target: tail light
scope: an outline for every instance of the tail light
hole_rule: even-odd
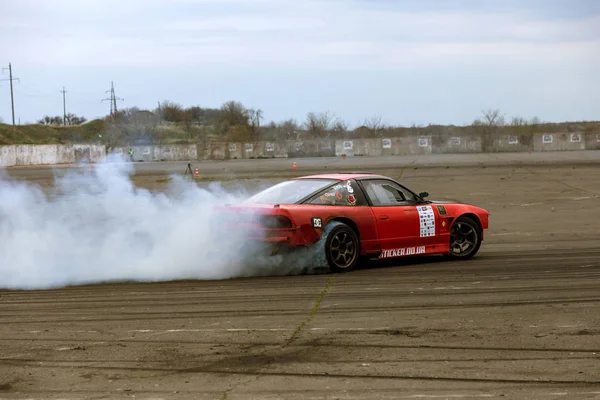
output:
[[[260,221],[261,225],[266,228],[275,229],[292,228],[292,221],[288,217],[280,215],[268,215],[262,217]]]

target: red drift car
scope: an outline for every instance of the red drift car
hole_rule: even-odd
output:
[[[269,245],[274,252],[321,244],[329,268],[336,272],[349,271],[355,267],[360,258],[385,259],[408,256],[443,254],[455,259],[469,259],[477,253],[483,240],[483,231],[488,228],[489,211],[472,205],[450,202],[427,201],[428,192],[417,194],[388,177],[364,173],[341,173],[306,176],[282,182],[256,194],[240,204],[227,206],[227,212],[239,229],[248,229],[248,233],[257,240]]]

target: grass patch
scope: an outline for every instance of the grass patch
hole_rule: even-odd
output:
[[[99,135],[105,130],[105,122],[102,120],[94,120],[85,124],[77,126],[56,126],[36,124],[15,126],[4,124],[0,124],[0,145],[31,144],[57,144],[80,143],[100,143]]]

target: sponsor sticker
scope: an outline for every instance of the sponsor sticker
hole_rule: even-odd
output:
[[[553,135],[549,134],[544,134],[543,137],[543,143],[545,144],[549,144],[553,143]]]
[[[448,140],[448,144],[451,145],[457,146],[460,145],[460,137],[453,137]]]
[[[383,250],[379,258],[381,259],[408,256],[424,254],[426,253],[426,246],[417,246],[415,247],[409,247],[405,248],[391,249]]]
[[[435,216],[433,210],[431,206],[418,206],[417,210],[419,214],[420,222],[420,237],[430,237],[435,236]]]
[[[442,205],[438,205],[437,208],[440,215],[446,215],[447,213],[447,212],[445,208],[446,207]]]
[[[348,198],[348,203],[352,205],[355,205],[356,203],[356,199],[354,195],[348,195],[347,200]]]
[[[312,227],[315,228],[322,228],[322,219],[318,217],[313,217],[312,220]]]

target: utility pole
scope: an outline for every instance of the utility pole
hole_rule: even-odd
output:
[[[111,92],[110,93],[110,98],[106,98],[101,101],[109,101],[110,103],[110,114],[113,119],[116,119],[117,109],[117,100],[119,100],[123,101],[125,99],[120,98],[115,95],[114,85],[112,81],[111,82],[111,89],[106,91],[105,93]]]
[[[63,125],[66,126],[66,99],[65,95],[67,92],[63,85],[63,88],[61,92],[63,95]]]
[[[9,69],[9,79],[2,79],[2,81],[10,80],[10,84],[11,100],[12,114],[12,122],[13,128],[15,125],[14,102],[13,85],[13,80],[16,80],[20,82],[19,78],[13,78],[12,75],[12,67],[10,62],[8,68],[3,68],[2,71],[3,73],[5,69]]]

